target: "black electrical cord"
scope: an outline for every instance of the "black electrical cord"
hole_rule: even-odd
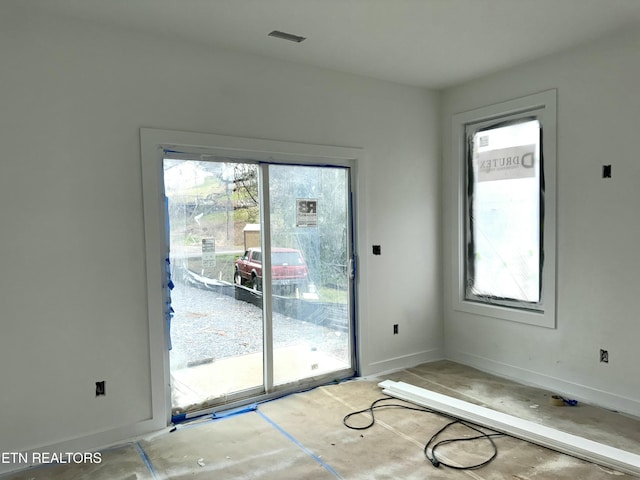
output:
[[[365,430],[373,426],[375,422],[375,416],[374,411],[379,409],[388,408],[398,408],[410,410],[420,411],[428,413],[436,413],[426,408],[413,405],[399,404],[389,404],[377,405],[381,402],[395,399],[392,397],[384,397],[376,400],[367,408],[347,414],[343,419],[343,424],[348,428],[355,430]],[[354,426],[348,424],[348,419],[353,416],[364,413],[369,412],[371,419],[369,423],[363,426]]]
[[[439,431],[434,434],[424,447],[424,453],[427,459],[437,468],[441,465],[458,470],[470,470],[482,468],[487,465],[497,457],[498,451],[497,446],[491,437],[505,436],[501,433],[486,433],[472,425],[459,419],[456,419],[442,427]],[[436,449],[443,445],[461,442],[474,441],[476,440],[486,440],[490,442],[493,452],[491,456],[486,460],[478,464],[467,466],[459,466],[450,464],[441,460],[436,457]],[[462,425],[480,434],[473,437],[464,437],[447,439],[434,443],[439,435],[452,426],[458,424]],[[428,450],[431,445],[431,456],[428,455]]]
[[[434,467],[446,466],[446,467],[458,470],[470,470],[482,468],[487,465],[497,457],[498,451],[497,446],[493,440],[493,437],[504,436],[504,434],[495,432],[491,433],[487,433],[481,430],[476,426],[452,416],[424,407],[417,406],[412,404],[382,403],[391,400],[396,400],[392,397],[384,397],[376,400],[367,408],[347,414],[343,419],[343,424],[348,428],[355,430],[365,430],[371,427],[375,424],[375,411],[388,408],[397,408],[434,414],[453,420],[444,426],[433,435],[425,445],[424,450],[425,457],[431,462]],[[476,441],[481,440],[489,441],[492,447],[493,452],[489,458],[484,461],[477,464],[465,466],[452,465],[436,457],[436,449],[444,445],[460,442]],[[453,438],[436,441],[438,437],[448,429],[455,425],[462,425],[480,434],[473,437],[467,437]],[[352,416],[367,413],[370,415],[370,420],[367,424],[360,426],[351,425],[349,421]],[[431,448],[431,455],[429,455],[429,448]]]

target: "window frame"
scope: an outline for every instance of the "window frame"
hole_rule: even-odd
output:
[[[350,246],[353,263],[357,260],[357,242],[362,230],[357,216],[359,192],[358,185],[358,167],[367,154],[361,148],[287,142],[283,141],[192,132],[140,128],[140,150],[144,218],[147,303],[151,381],[151,417],[148,423],[156,430],[170,425],[172,420],[169,355],[169,332],[166,320],[168,288],[166,270],[169,243],[164,214],[165,197],[164,192],[163,165],[165,151],[184,152],[189,155],[218,156],[233,158],[250,158],[259,163],[348,167],[350,173],[352,236]],[[351,296],[353,304],[350,313],[353,323],[353,370],[358,373],[361,342],[359,338],[359,299],[357,292],[358,279],[354,275],[352,282]],[[296,386],[289,390],[283,390],[266,393],[265,398],[273,398],[300,387]],[[269,234],[265,226],[263,236]],[[269,203],[263,199],[263,206]]]
[[[452,129],[453,145],[452,151],[456,166],[457,192],[457,247],[454,253],[454,310],[511,321],[550,328],[556,328],[556,151],[556,99],[557,93],[555,89],[453,115]],[[541,228],[541,298],[539,304],[532,308],[519,302],[497,301],[489,297],[478,296],[468,299],[466,294],[468,273],[467,263],[468,257],[467,246],[468,214],[469,202],[467,193],[468,165],[468,141],[467,132],[469,127],[477,130],[487,126],[534,117],[541,123],[541,180],[544,184],[541,201],[541,208],[544,212]]]

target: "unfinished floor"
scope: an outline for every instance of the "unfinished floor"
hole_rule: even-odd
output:
[[[457,471],[444,467],[436,468],[424,457],[423,446],[447,420],[436,415],[397,409],[382,410],[376,414],[377,422],[372,428],[360,431],[346,428],[341,421],[350,412],[363,409],[382,396],[378,381],[386,379],[402,381],[536,422],[635,453],[640,454],[640,420],[587,405],[559,407],[550,405],[550,396],[556,393],[524,386],[448,361],[439,361],[400,371],[378,378],[360,379],[327,386],[260,404],[253,411],[178,427],[175,431],[104,450],[100,464],[58,465],[34,468],[0,477],[4,480],[79,479],[106,480],[161,479],[459,479],[587,479],[634,478],[624,474],[509,437],[497,437],[498,457],[487,466],[473,471]],[[468,465],[477,462],[488,454],[486,443],[454,445],[441,452],[452,462]],[[367,423],[367,417],[358,414],[353,422]],[[459,436],[469,433],[458,431]]]

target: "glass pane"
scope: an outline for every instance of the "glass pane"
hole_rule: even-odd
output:
[[[468,267],[469,281],[468,295],[536,303],[540,301],[540,270],[541,226],[540,161],[540,126],[538,120],[533,120],[481,130],[472,134],[472,158],[471,197],[470,242],[472,249]]]
[[[343,168],[272,165],[269,169],[269,186],[272,262],[274,370],[274,384],[279,385],[322,374],[351,368],[350,283],[348,268],[349,248],[348,170]]]
[[[164,159],[164,184],[167,198],[171,272],[175,287],[171,293],[171,306],[175,312],[170,329],[172,346],[170,356],[173,413],[205,408],[209,405],[223,403],[239,396],[246,396],[263,386],[263,338],[262,297],[234,287],[236,258],[241,256],[248,246],[260,248],[257,167],[251,164]]]

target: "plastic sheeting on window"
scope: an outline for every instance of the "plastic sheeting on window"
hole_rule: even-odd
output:
[[[538,119],[528,117],[512,121],[495,123],[481,128],[468,129],[467,242],[467,279],[466,296],[468,300],[502,304],[529,309],[537,309],[541,299],[543,200],[544,192],[541,159],[541,128]]]

